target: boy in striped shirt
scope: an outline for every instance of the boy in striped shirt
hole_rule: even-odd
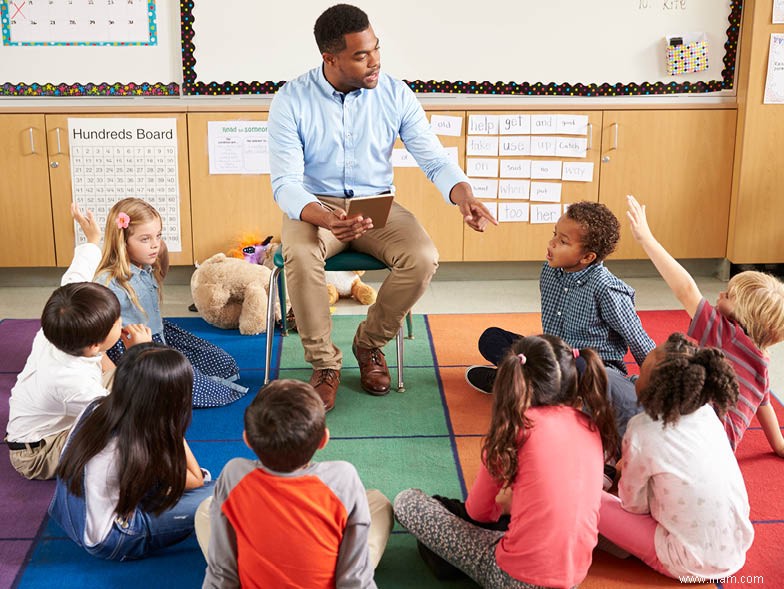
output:
[[[715,306],[711,305],[702,295],[692,277],[654,238],[648,225],[644,206],[640,205],[633,196],[628,196],[628,216],[633,234],[692,319],[688,333],[701,346],[717,347],[722,350],[735,369],[740,391],[737,404],[728,411],[724,418],[724,425],[731,447],[735,450],[755,413],[773,451],[780,457],[784,457],[784,441],[774,409],[770,404],[770,388],[767,349],[784,339],[784,284],[774,277],[760,272],[747,271],[734,276],[729,282],[726,291],[721,293]]]

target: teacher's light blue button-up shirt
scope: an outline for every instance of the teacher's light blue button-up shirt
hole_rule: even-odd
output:
[[[412,156],[448,202],[451,189],[459,182],[469,182],[462,170],[452,161],[431,128],[423,110],[412,91],[403,82],[381,72],[375,89],[358,89],[343,95],[328,82],[319,66],[284,85],[272,101],[269,116],[270,168],[274,199],[290,219],[299,219],[302,209],[308,204],[316,201],[315,195],[347,197],[377,194],[393,190],[393,168],[390,160],[395,140],[399,136]]]

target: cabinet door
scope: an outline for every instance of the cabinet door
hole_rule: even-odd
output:
[[[55,266],[54,236],[46,150],[45,119],[43,115],[11,114],[0,116],[0,267]]]
[[[189,265],[193,263],[191,226],[191,214],[187,156],[188,150],[188,142],[185,115],[173,113],[149,114],[124,114],[55,115],[47,115],[46,120],[49,150],[50,171],[57,266],[68,266],[72,259],[75,241],[73,221],[70,214],[70,205],[73,200],[71,172],[71,152],[68,135],[68,118],[120,118],[124,119],[143,118],[176,118],[177,146],[177,160],[179,188],[179,214],[182,251],[170,253],[170,264],[175,265]],[[96,196],[96,200],[112,204],[121,197],[136,196],[143,198],[143,194],[121,194],[115,197],[102,195]],[[99,188],[110,175],[108,168],[106,172],[94,175],[94,185]],[[113,147],[117,145],[116,140],[109,144]],[[114,170],[115,178],[121,173]]]
[[[191,175],[194,246],[194,258],[200,262],[219,252],[225,253],[238,244],[244,234],[255,234],[265,237],[269,235],[279,238],[281,233],[282,213],[273,199],[269,174],[225,174],[209,175],[208,121],[267,121],[267,113],[236,113],[189,113],[188,118],[190,171]]]
[[[439,191],[427,178],[419,167],[394,167],[394,182],[396,190],[396,201],[413,213],[430,236],[438,250],[440,261],[461,261],[463,254],[463,239],[462,218],[457,207],[447,202]],[[440,112],[428,113],[428,120],[434,115],[454,117],[461,119],[461,136],[439,135],[439,139],[445,148],[458,148],[458,161],[462,167],[464,161],[465,137],[464,112]],[[399,149],[404,147],[399,138],[394,148]]]
[[[616,259],[646,259],[645,251],[632,239],[626,218],[626,194],[632,194],[647,207],[647,217],[653,233],[666,249],[676,258],[723,258],[726,252],[736,117],[736,110],[721,110],[605,111],[602,139],[601,185],[599,199],[615,213],[621,222],[621,242],[612,257]]]
[[[490,226],[482,233],[475,232],[466,226],[464,230],[464,261],[533,261],[544,260],[546,247],[553,231],[554,221],[543,224],[526,222],[502,222],[497,226]],[[598,170],[599,150],[599,140],[602,122],[602,112],[560,111],[530,111],[486,112],[474,111],[467,114],[490,115],[566,115],[588,116],[588,127],[584,135],[570,135],[559,133],[555,130],[541,135],[530,135],[532,140],[543,137],[554,137],[560,140],[578,137],[587,143],[586,157],[532,156],[497,156],[498,161],[510,159],[523,162],[552,161],[563,163],[590,163],[593,167],[590,181],[563,181],[556,179],[542,181],[561,185],[560,205],[586,200],[595,202],[598,198],[599,184]],[[501,206],[506,203],[555,204],[522,199],[510,200],[499,194],[500,198],[486,201],[486,204]],[[498,141],[509,140],[516,136],[501,134]]]

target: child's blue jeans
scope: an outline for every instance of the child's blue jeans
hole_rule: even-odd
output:
[[[179,542],[187,538],[194,530],[194,517],[197,507],[204,499],[212,494],[214,482],[206,483],[203,487],[187,491],[176,505],[159,516],[155,516],[137,508],[129,519],[116,517],[108,534],[101,542],[94,546],[86,546],[84,542],[84,534],[86,522],[86,505],[84,497],[77,497],[69,492],[63,481],[57,478],[55,494],[49,507],[49,516],[59,524],[71,539],[93,556],[104,559],[121,561],[144,558],[152,552]]]

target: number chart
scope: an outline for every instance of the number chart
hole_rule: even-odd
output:
[[[171,252],[182,251],[181,243],[176,120],[163,118],[145,119],[73,118],[68,120],[68,126],[73,200],[83,211],[92,210],[99,225],[105,226],[109,210],[118,200],[128,197],[142,198],[157,209],[162,219],[163,238]],[[75,224],[76,244],[85,243],[85,236]]]
[[[158,40],[156,20],[155,0],[0,0],[0,16],[4,45],[112,45],[116,46],[133,45],[156,45]]]

